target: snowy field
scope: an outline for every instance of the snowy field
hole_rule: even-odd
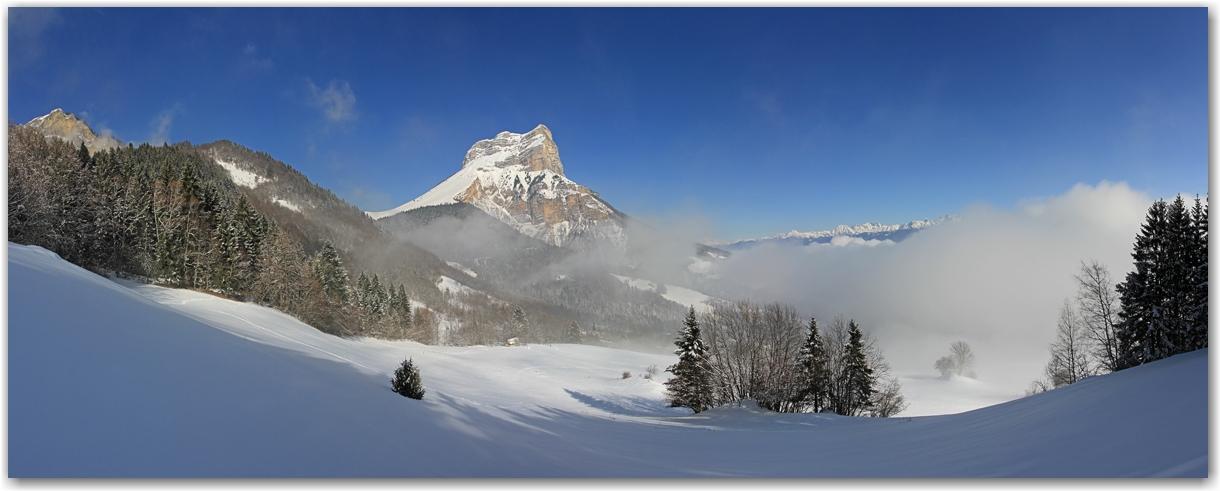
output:
[[[771,413],[745,403],[696,414],[664,406],[661,381],[641,378],[647,366],[666,367],[673,357],[578,345],[462,348],[330,337],[273,310],[194,292],[107,280],[80,269],[39,248],[9,244],[9,258],[9,477],[999,477],[1123,477],[1127,476],[1206,477],[1208,450],[1207,350],[1195,352],[1045,393],[959,414],[881,419]],[[997,403],[1011,397],[970,379],[940,380],[931,375],[907,374],[902,380],[914,413],[955,412],[993,397]],[[388,390],[390,373],[407,356],[420,367],[426,392],[423,402],[407,399]]]

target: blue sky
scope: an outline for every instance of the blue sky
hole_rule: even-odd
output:
[[[526,132],[541,122],[553,131],[567,175],[630,215],[663,220],[696,215],[707,218],[711,238],[743,238],[865,222],[897,223],[949,214],[981,202],[1007,209],[1023,199],[1061,195],[1078,182],[1124,181],[1156,198],[1207,192],[1207,8],[1153,9],[262,9],[9,9],[8,117],[19,124],[59,107],[127,142],[230,140],[280,159],[364,210],[384,210],[411,200],[457,171],[468,147],[501,131]]]

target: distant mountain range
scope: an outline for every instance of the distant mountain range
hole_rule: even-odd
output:
[[[804,232],[793,230],[787,233],[767,237],[729,241],[707,241],[708,244],[731,251],[745,250],[764,244],[776,244],[807,245],[817,243],[832,243],[836,237],[856,238],[867,241],[871,240],[899,242],[922,229],[958,219],[956,215],[947,215],[934,219],[915,220],[904,224],[887,225],[868,222],[852,226],[840,225],[831,230]]]

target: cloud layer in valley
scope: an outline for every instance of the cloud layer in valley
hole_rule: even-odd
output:
[[[837,313],[854,319],[875,336],[896,370],[934,372],[933,364],[957,339],[967,341],[977,354],[979,378],[1018,390],[1040,375],[1054,331],[1057,313],[1065,298],[1075,295],[1074,275],[1084,260],[1096,259],[1109,268],[1116,283],[1131,269],[1130,250],[1152,198],[1121,183],[1103,182],[1095,186],[1079,184],[1063,194],[1046,199],[1023,200],[1010,211],[979,204],[962,212],[959,219],[921,231],[900,243],[865,244],[860,241],[804,246],[768,245],[737,253],[718,269],[725,279],[742,287],[741,293],[758,301],[787,301],[827,322]]]

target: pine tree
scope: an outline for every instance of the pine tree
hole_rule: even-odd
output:
[[[801,374],[800,379],[804,385],[798,393],[800,398],[798,402],[803,404],[813,412],[820,412],[827,408],[829,400],[830,378],[828,354],[821,336],[818,330],[816,318],[811,317],[808,327],[809,331],[806,341],[799,353],[798,361]]]
[[[680,357],[678,362],[665,370],[675,375],[665,383],[670,407],[688,407],[698,413],[711,408],[714,402],[711,384],[712,369],[708,359],[706,349],[701,338],[699,325],[692,305],[684,322],[684,327],[675,343],[677,347],[674,353]]]
[[[868,362],[863,341],[863,333],[852,319],[849,323],[849,341],[843,354],[844,382],[845,394],[838,414],[857,416],[869,409],[872,396],[876,392],[874,372]]]
[[[1192,288],[1192,294],[1191,303],[1188,307],[1189,323],[1191,327],[1191,332],[1188,339],[1190,350],[1208,348],[1208,208],[1205,201],[1196,196],[1194,206],[1191,213],[1192,227],[1192,260],[1190,266],[1190,284]]]
[[[327,241],[317,255],[315,262],[315,271],[327,295],[344,302],[348,300],[347,286],[348,282],[348,275],[340,260],[337,250],[331,242]]]
[[[572,344],[578,344],[582,343],[583,338],[580,326],[577,321],[573,321],[568,327],[565,333],[564,342]]]
[[[421,378],[418,368],[413,364],[413,360],[409,358],[403,361],[400,366],[396,369],[394,376],[391,381],[392,389],[395,392],[406,397],[419,400],[423,398],[425,390],[422,386]]]
[[[1119,312],[1120,324],[1117,332],[1120,354],[1118,369],[1127,368],[1165,357],[1164,346],[1167,342],[1163,314],[1164,296],[1160,282],[1164,274],[1164,266],[1167,262],[1165,241],[1167,236],[1166,203],[1159,199],[1149,209],[1145,223],[1136,239],[1132,255],[1135,269],[1127,274],[1125,281],[1116,287],[1120,297],[1121,308]]]
[[[514,307],[512,318],[502,334],[505,339],[517,338],[519,342],[524,343],[529,336],[530,332],[530,326],[523,310],[519,307]]]
[[[1116,333],[1120,355],[1117,368],[1123,369],[1201,348],[1206,346],[1206,208],[1197,202],[1194,210],[1188,210],[1180,196],[1168,205],[1160,199],[1151,206],[1135,242],[1132,255],[1135,269],[1127,275],[1125,281],[1116,287],[1121,305]]]

